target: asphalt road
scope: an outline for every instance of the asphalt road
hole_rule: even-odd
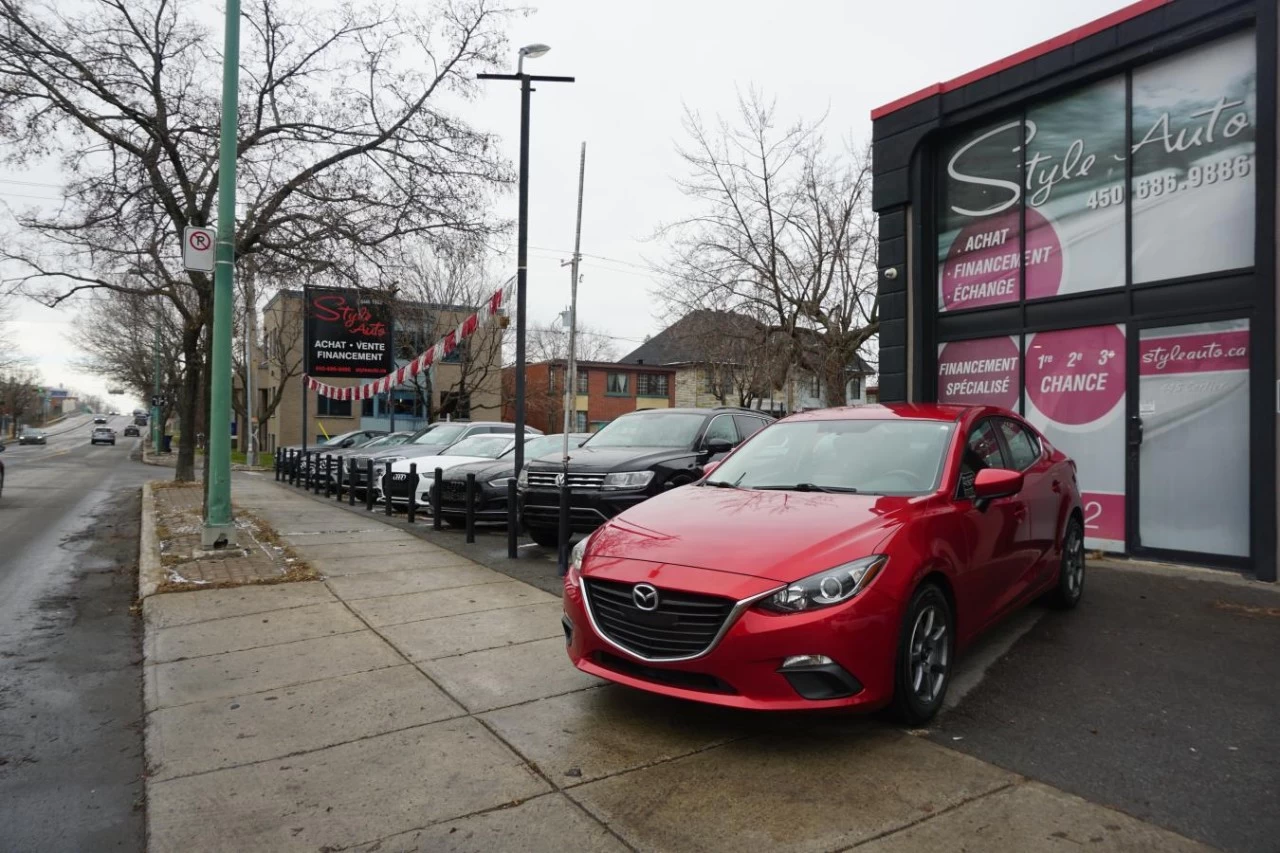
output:
[[[1091,567],[1082,604],[1073,613],[1046,612],[1008,652],[994,662],[983,680],[934,726],[929,737],[948,746],[1229,851],[1272,853],[1280,849],[1280,742],[1276,729],[1280,695],[1280,593],[1269,585],[1216,582],[1211,573],[1152,574],[1130,568]]]
[[[157,470],[130,459],[138,439],[121,439],[116,446],[89,446],[90,419],[83,418],[52,428],[48,446],[20,446],[12,441],[1,456],[7,476],[0,502],[0,849],[56,851],[143,850],[144,840],[140,624],[131,610],[135,593],[140,484],[157,476]],[[129,419],[116,416],[110,425],[121,433]]]

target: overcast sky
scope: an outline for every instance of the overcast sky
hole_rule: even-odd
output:
[[[1123,0],[1078,0],[1071,4],[1029,4],[1022,0],[898,0],[881,3],[847,0],[647,0],[625,4],[598,0],[543,0],[528,17],[516,20],[510,31],[512,53],[521,44],[545,42],[554,48],[547,56],[526,62],[529,73],[577,76],[576,84],[544,84],[533,94],[531,171],[529,323],[549,327],[569,299],[569,273],[559,265],[572,251],[579,145],[588,143],[582,246],[585,278],[579,292],[580,323],[608,331],[622,355],[660,328],[655,282],[645,267],[662,256],[662,245],[650,239],[656,226],[689,212],[672,179],[682,173],[675,151],[684,103],[708,117],[733,111],[737,89],[755,85],[776,99],[782,118],[827,116],[826,130],[834,142],[870,136],[869,110],[929,84],[954,77],[1125,6]],[[70,362],[82,355],[69,326],[72,311],[46,309],[26,301],[20,304],[13,335],[49,382],[104,394],[105,384],[77,372]],[[518,85],[494,81],[471,107],[470,119],[503,135],[513,162],[518,154]],[[0,197],[18,207],[58,190],[19,182],[49,183],[56,175],[4,173]],[[498,211],[514,219],[515,194]]]

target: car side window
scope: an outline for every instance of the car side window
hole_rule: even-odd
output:
[[[760,418],[751,416],[735,415],[734,420],[739,434],[742,440],[745,440],[765,426],[767,422]]]
[[[1006,467],[997,432],[995,427],[990,420],[983,420],[971,430],[962,456],[960,472],[960,485],[961,497],[973,498],[973,483],[978,471],[987,468],[1002,468]]]
[[[999,423],[1001,432],[1004,438],[1010,454],[1010,467],[1016,470],[1022,471],[1028,468],[1037,461],[1040,455],[1039,444],[1029,432],[1020,424],[1014,421],[1002,418]]]
[[[739,441],[737,431],[734,425],[732,416],[726,415],[714,417],[708,426],[703,438],[704,447],[712,440],[723,440],[728,442],[732,445],[736,445]]]

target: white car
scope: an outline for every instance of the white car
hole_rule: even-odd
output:
[[[436,467],[444,470],[467,463],[496,459],[514,446],[515,434],[502,433],[476,435],[462,440],[437,455],[404,459],[393,462],[390,469],[390,487],[392,504],[407,503],[409,498],[410,464],[415,465],[419,477],[417,487],[417,504],[426,507],[430,500],[430,491]],[[375,494],[378,501],[384,500],[382,476],[375,477]]]

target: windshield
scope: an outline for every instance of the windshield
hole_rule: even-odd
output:
[[[563,448],[563,435],[556,435],[540,436],[527,439],[524,445],[524,459],[531,459],[552,453]],[[501,455],[504,457],[514,455],[515,443]],[[577,443],[571,436],[570,448],[576,447]]]
[[[469,456],[487,458],[495,458],[514,445],[514,435],[508,434],[486,434],[473,436],[463,440],[452,446],[440,455],[445,456]]]
[[[363,445],[361,449],[379,449],[397,446],[404,443],[410,437],[411,433],[397,433],[379,437]]]
[[[612,421],[591,437],[589,444],[591,449],[614,447],[618,448],[639,447],[691,447],[700,427],[705,419],[705,415],[689,413],[660,413],[655,412],[624,416]]]
[[[411,442],[416,445],[447,445],[457,440],[466,430],[466,425],[448,424],[434,425],[421,433]]]
[[[777,489],[851,491],[863,493],[906,495],[929,493],[937,488],[954,424],[931,421],[890,420],[820,420],[777,423],[761,431],[716,469],[706,482],[755,489]]]

